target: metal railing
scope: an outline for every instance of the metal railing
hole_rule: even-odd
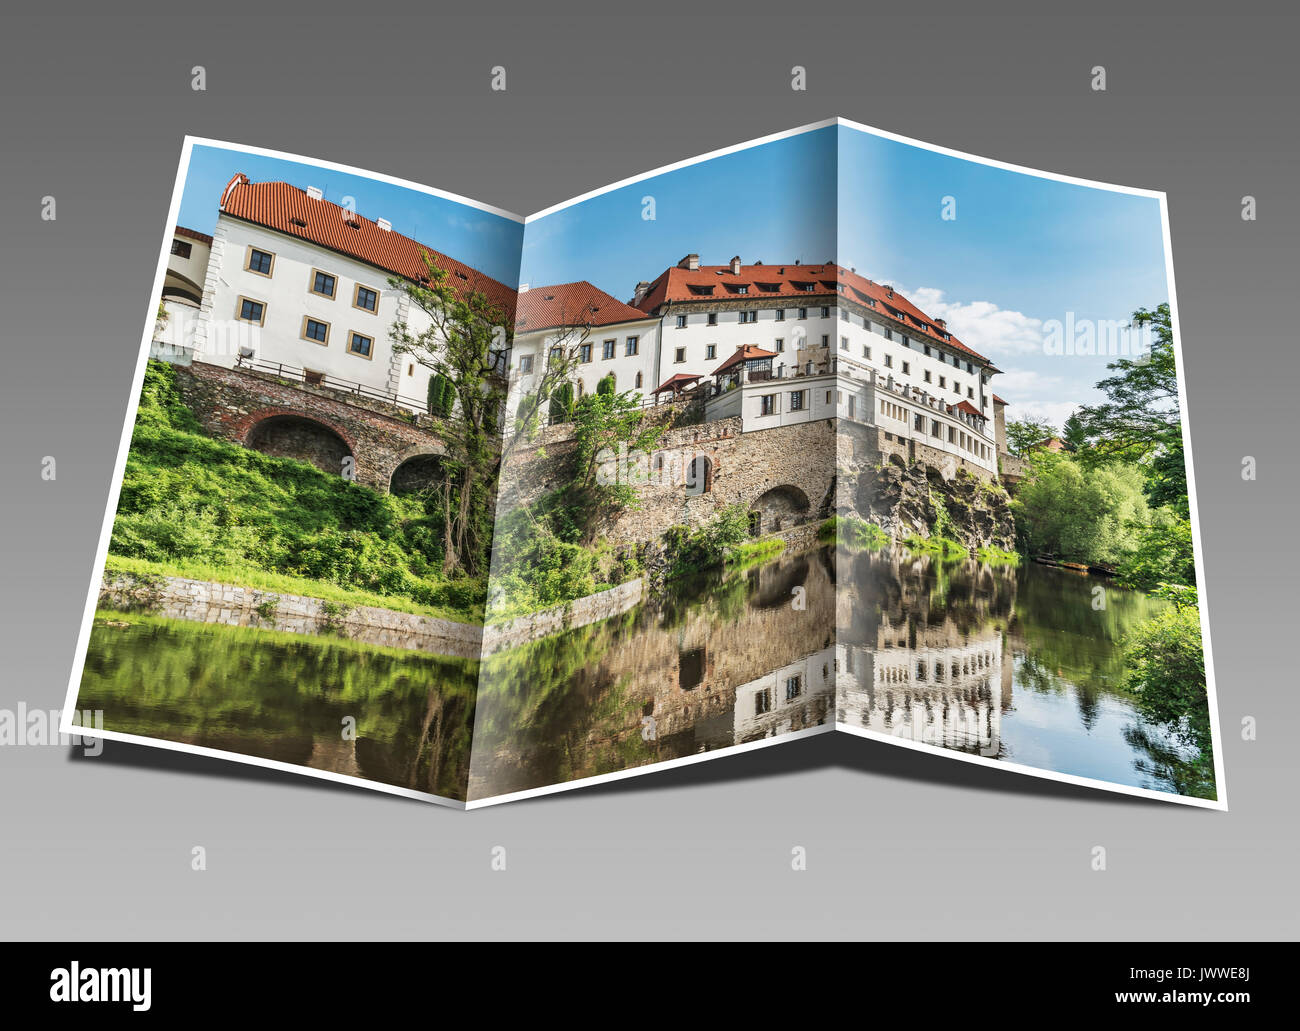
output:
[[[355,381],[348,380],[329,374],[315,372],[287,364],[245,357],[241,355],[237,358],[235,368],[247,371],[265,372],[278,378],[297,382],[309,386],[318,386],[332,391],[370,400],[375,400],[415,410],[420,413],[427,413],[428,407],[427,400],[409,397],[393,391],[374,387]]]

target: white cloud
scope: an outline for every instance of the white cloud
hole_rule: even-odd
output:
[[[947,300],[943,290],[924,287],[913,291],[903,291],[920,309],[932,317],[945,319],[951,332],[972,349],[997,361],[1000,356],[1038,354],[1043,352],[1043,322],[1017,311],[1002,309],[990,301],[959,302]]]

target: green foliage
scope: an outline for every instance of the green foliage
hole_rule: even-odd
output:
[[[1014,420],[1006,424],[1007,447],[1012,454],[1023,457],[1029,454],[1035,445],[1050,437],[1055,435],[1055,429],[1046,421]]]
[[[1022,558],[1017,552],[1005,550],[992,545],[986,545],[978,548],[975,555],[981,562],[989,565],[1008,566],[1018,566]]]
[[[574,410],[574,388],[572,383],[566,382],[559,384],[551,393],[549,399],[549,415],[552,423],[566,423],[572,421]]]
[[[1124,639],[1125,687],[1137,696],[1140,711],[1147,720],[1168,726],[1183,741],[1209,753],[1211,746],[1210,724],[1199,610],[1192,606],[1175,606],[1130,631]]]
[[[1087,470],[1068,454],[1036,452],[1031,459],[1031,473],[1019,488],[1012,505],[1018,533],[1027,552],[1052,555],[1068,561],[1104,564],[1118,564],[1136,547],[1139,527],[1148,525],[1150,513],[1144,491],[1144,476],[1136,466],[1115,462]]]
[[[693,531],[684,526],[671,527],[664,535],[665,551],[669,566],[669,578],[673,579],[721,565],[732,551],[750,539],[748,510],[742,505],[737,504],[728,507],[711,521]]]
[[[249,569],[397,598],[479,619],[485,591],[481,583],[469,590],[465,578],[443,573],[443,515],[435,501],[383,494],[322,471],[305,462],[275,457],[197,434],[194,416],[179,400],[172,366],[150,361],[110,542],[110,555],[147,561],[163,568],[179,564],[229,571],[229,582],[242,583],[238,570]]]
[[[596,392],[599,395],[612,395],[616,393],[616,380],[613,373],[609,373],[604,377],[600,379],[597,385]]]
[[[915,553],[932,555],[947,559],[954,560],[967,557],[969,553],[963,545],[953,540],[935,534],[926,539],[914,534],[905,538],[903,542],[907,549]]]
[[[851,550],[878,550],[889,545],[892,538],[879,526],[857,517],[832,516],[820,526],[817,538],[823,543],[832,543]]]
[[[428,395],[427,406],[429,414],[440,417],[450,417],[454,408],[456,390],[449,376],[439,373],[430,377],[428,385]]]
[[[1150,525],[1135,528],[1133,548],[1120,564],[1117,573],[1118,579],[1127,586],[1150,591],[1166,585],[1185,588],[1195,586],[1195,563],[1190,520],[1177,516],[1168,509],[1159,509],[1154,513]]]

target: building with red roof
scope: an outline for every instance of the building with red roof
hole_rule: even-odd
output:
[[[230,179],[219,198],[219,210],[201,283],[201,302],[193,338],[194,358],[208,363],[276,371],[316,384],[362,390],[417,410],[424,410],[432,371],[413,357],[396,352],[390,338],[391,327],[401,320],[414,336],[426,332],[432,321],[391,280],[428,284],[430,263],[460,294],[480,293],[497,309],[504,327],[515,320],[515,290],[425,243],[399,233],[378,213],[364,214],[324,199],[321,189],[282,182],[254,182],[241,172]],[[189,231],[178,230],[177,241]]]

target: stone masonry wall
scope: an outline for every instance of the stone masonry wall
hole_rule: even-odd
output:
[[[259,426],[265,436],[266,420],[287,416],[309,420],[338,436],[354,460],[357,483],[387,491],[394,471],[407,459],[424,455],[446,455],[438,421],[377,400],[355,398],[345,392],[279,379],[272,374],[195,362],[186,367],[176,366],[176,382],[184,400],[194,411],[208,434],[246,446],[258,443]],[[302,458],[320,463],[334,460],[322,430],[314,439],[299,430]],[[282,432],[273,436],[275,440],[287,440],[294,434]],[[286,453],[281,447],[273,453]]]

